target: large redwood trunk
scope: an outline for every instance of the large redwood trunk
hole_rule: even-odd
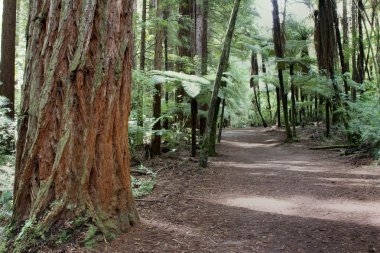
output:
[[[1,55],[0,78],[0,95],[6,97],[9,103],[7,107],[9,108],[9,112],[7,114],[10,118],[14,118],[15,86],[15,54],[16,32],[16,0],[4,0],[3,3],[2,31],[1,42]]]
[[[64,228],[67,222],[82,217],[108,240],[125,231],[138,221],[130,184],[130,159],[128,151],[128,121],[130,110],[131,75],[132,59],[132,0],[80,1],[46,1],[32,0],[30,6],[30,25],[28,31],[29,40],[26,59],[25,80],[22,90],[22,105],[18,133],[16,172],[14,192],[13,223],[18,232],[28,219],[33,221],[39,234],[47,234],[53,227]],[[21,243],[28,238],[21,238],[15,247],[20,247]]]

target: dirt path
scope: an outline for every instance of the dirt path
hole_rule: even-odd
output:
[[[337,152],[312,151],[301,144],[283,144],[283,132],[258,129],[248,130],[229,130],[224,133],[224,140],[219,149],[220,156],[214,159],[211,168],[207,170],[194,170],[195,165],[190,169],[186,166],[163,172],[153,195],[149,197],[153,202],[138,202],[142,220],[142,224],[123,237],[102,247],[98,252],[258,252],[351,252],[380,252],[380,168],[364,167],[354,169]]]

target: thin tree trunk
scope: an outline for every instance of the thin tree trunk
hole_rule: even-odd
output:
[[[344,59],[345,71],[347,71],[347,73],[350,69],[349,59],[349,55],[351,54],[347,53],[350,49],[349,36],[349,26],[347,5],[347,0],[343,0],[343,18],[342,22],[343,32],[343,46],[344,50],[343,50],[345,54],[344,55]],[[345,81],[345,93],[348,98],[350,88],[349,87],[347,83],[347,81]],[[342,73],[345,74],[345,72]]]
[[[330,136],[330,114],[331,104],[330,99],[327,99],[326,102],[326,109],[325,107],[326,113],[326,120],[325,118],[326,124],[326,132],[325,134],[328,139]]]
[[[278,127],[282,127],[281,120],[281,97],[280,90],[277,86],[276,88],[276,100],[277,104],[276,102],[277,112],[276,111],[277,119],[277,125]]]
[[[283,33],[281,30],[278,5],[277,0],[272,0],[273,8],[273,33],[276,55],[277,58],[283,58],[284,56],[284,42]],[[287,137],[289,139],[293,138],[292,137],[292,133],[289,122],[288,109],[288,105],[287,94],[285,90],[285,87],[283,77],[283,68],[280,63],[279,65],[278,63],[278,72],[280,88],[280,92],[282,101],[284,115],[284,119]]]
[[[317,93],[314,97],[314,105],[315,109],[314,107],[315,117],[315,122],[316,120],[318,127],[319,125],[319,121],[318,108],[319,110],[318,105],[318,96]]]
[[[169,32],[167,26],[165,26],[164,29],[164,61],[165,71],[168,71],[169,69]],[[163,18],[167,23],[169,18],[170,13],[168,9],[166,8],[164,8],[163,13]],[[167,108],[169,104],[169,92],[167,87],[166,86],[165,95],[165,104]],[[163,128],[167,130],[169,129],[169,122],[168,118],[165,118],[163,124]]]
[[[197,138],[196,134],[197,128],[198,108],[198,104],[196,99],[192,97],[191,102],[191,120],[192,134],[191,139],[192,143],[191,154],[192,157],[196,157]]]
[[[214,122],[215,114],[219,91],[222,83],[222,79],[223,73],[228,63],[230,49],[235,28],[236,22],[241,0],[234,0],[234,6],[229,23],[228,28],[223,47],[222,53],[219,64],[217,72],[210,104],[208,115],[205,137],[203,141],[202,150],[200,160],[200,166],[205,168],[208,164],[208,158],[207,156],[210,143],[209,143],[212,130],[212,123]]]
[[[220,107],[222,100],[220,97],[218,97],[216,103],[215,107],[216,106],[214,118],[212,124],[211,132],[210,134],[209,141],[208,156],[216,156],[216,151],[217,133],[217,125],[220,108]]]
[[[334,23],[336,39],[338,47],[339,56],[342,74],[343,75],[348,72],[350,71],[347,67],[347,62],[345,59],[344,48],[344,44],[342,44],[340,28],[339,27],[339,20],[337,10],[336,2],[334,1],[333,0],[334,6],[333,12],[334,16]],[[344,84],[344,88],[345,94],[349,95],[348,94],[348,89],[349,91],[347,80],[344,76],[343,80]],[[340,101],[340,92],[335,96],[339,96],[335,98],[336,102]],[[346,42],[344,37],[343,42],[343,43]],[[342,36],[345,37],[345,36],[346,35]],[[332,120],[335,121],[337,120]],[[336,123],[338,122],[333,122]]]
[[[223,99],[222,104],[222,110],[220,118],[220,124],[218,136],[218,140],[217,140],[219,144],[221,141],[223,128],[225,109],[226,103],[226,99]]]
[[[292,131],[293,137],[296,137],[296,123],[297,119],[296,112],[296,96],[295,94],[296,90],[294,82],[294,65],[292,64],[290,64],[290,68],[291,84],[291,100],[292,124]]]
[[[363,86],[365,73],[364,64],[365,55],[364,48],[364,37],[363,26],[363,22],[365,22],[363,15],[364,9],[364,5],[362,0],[359,0],[358,3],[358,37],[359,45],[358,64],[358,83],[359,83]],[[363,92],[363,87],[362,87],[361,92],[362,94]]]
[[[161,131],[161,120],[158,119],[161,117],[161,107],[162,85],[159,83],[155,84],[155,88],[153,102],[153,117],[155,118],[156,122],[153,127],[153,131],[156,131],[152,138],[151,147],[151,156],[161,155],[161,135],[157,131]],[[155,44],[154,67],[155,70],[161,70],[162,68],[163,44],[162,46],[164,33],[163,28],[160,24],[162,22],[158,22],[156,28]],[[156,6],[157,10],[156,15],[157,19],[162,19],[162,11],[161,0],[156,0]]]
[[[256,106],[256,108],[261,119],[262,123],[265,128],[269,126],[268,125],[265,120],[262,114],[261,110],[261,106],[260,106],[257,88],[259,84],[255,81],[253,77],[250,80],[250,84],[252,89],[253,87],[254,95],[254,99]],[[251,76],[256,75],[256,77],[259,73],[259,69],[257,55],[256,53],[252,52],[251,57]]]
[[[272,109],[270,97],[270,93],[269,89],[268,84],[269,83],[265,82],[266,92],[267,97],[268,109],[270,116],[270,120],[271,122],[273,117],[272,114]],[[262,55],[262,70],[264,74],[265,76],[267,72],[266,68],[265,59]]]
[[[357,41],[358,43],[357,34],[357,18],[358,12],[356,7],[355,0],[351,0],[352,2],[352,33],[352,77],[353,81],[358,82],[359,82],[359,76],[357,62]],[[357,98],[357,92],[355,88],[352,88],[352,100],[355,102]]]
[[[84,5],[81,1],[49,1],[48,5],[36,0],[31,0],[30,16],[40,18],[32,20],[28,30],[29,40],[26,57],[25,81],[22,90],[21,116],[19,120],[13,210],[13,226],[19,235],[14,245],[16,252],[25,252],[37,242],[47,240],[65,224],[70,224],[75,220],[83,222],[67,229],[81,237],[90,229],[103,235],[109,241],[127,230],[139,220],[132,195],[130,175],[130,159],[128,149],[128,121],[130,110],[131,75],[133,47],[129,46],[133,42],[132,23],[132,1],[125,1],[122,6],[118,0],[98,1],[91,1]]]
[[[4,96],[8,101],[7,108],[10,110],[5,114],[13,120],[15,116],[15,74],[16,34],[16,0],[3,0],[2,32],[1,39],[1,53],[0,76],[0,96]]]
[[[144,126],[144,88],[143,83],[139,82],[135,85],[137,85],[137,123],[140,128],[140,129],[137,134],[137,142],[138,146],[143,144],[144,134],[143,130],[142,130]],[[145,71],[146,59],[146,33],[147,11],[147,0],[143,0],[142,5],[142,23],[140,43],[140,69],[141,71]]]

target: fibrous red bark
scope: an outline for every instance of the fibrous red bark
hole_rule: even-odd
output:
[[[21,229],[27,220],[32,221],[41,233],[47,233],[54,225],[61,226],[67,221],[83,217],[108,239],[125,231],[138,220],[130,185],[130,165],[128,149],[128,119],[130,111],[131,74],[132,60],[132,0],[82,1],[44,1],[32,0],[30,4],[30,24],[28,30],[29,39],[26,58],[25,81],[22,90],[22,103],[18,134],[13,222],[17,232]]]

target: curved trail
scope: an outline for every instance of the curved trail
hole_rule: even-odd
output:
[[[373,167],[354,168],[335,152],[312,151],[301,144],[283,144],[283,132],[258,129],[228,130],[224,132],[224,140],[218,148],[219,156],[214,158],[210,169],[199,171],[184,166],[163,173],[153,194],[150,198],[158,201],[138,203],[143,223],[124,236],[109,244],[103,245],[99,252],[244,252],[351,252],[380,252],[380,170]]]

